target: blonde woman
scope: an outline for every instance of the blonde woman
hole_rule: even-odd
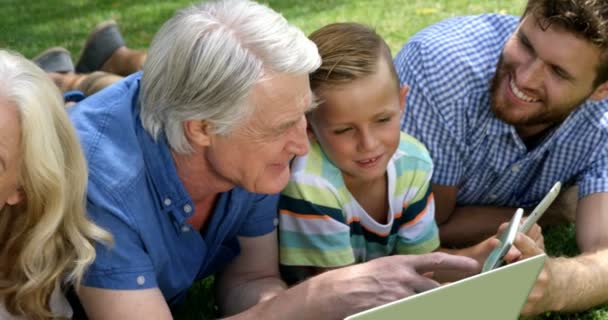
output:
[[[74,284],[78,284],[85,270],[95,257],[94,240],[109,242],[110,235],[86,219],[84,206],[87,177],[85,161],[70,121],[63,108],[63,100],[55,85],[42,70],[18,54],[0,50],[0,319],[28,319],[71,318],[72,311],[61,293],[61,288]]]

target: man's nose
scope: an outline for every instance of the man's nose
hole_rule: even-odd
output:
[[[299,156],[306,154],[309,150],[309,142],[306,129],[307,129],[307,124],[306,119],[303,115],[302,118],[296,125],[292,131],[292,137],[289,143],[289,151]]]
[[[522,89],[533,90],[539,89],[542,85],[544,79],[545,65],[540,59],[534,59],[529,63],[521,67],[517,75],[516,82],[517,87]]]

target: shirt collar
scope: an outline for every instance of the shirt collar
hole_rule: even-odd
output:
[[[502,135],[514,132],[515,128],[511,125],[510,125],[499,119],[492,113],[486,129],[486,134],[489,135]]]
[[[171,212],[179,224],[183,224],[185,220],[193,214],[194,206],[192,201],[177,174],[177,171],[165,135],[161,134],[156,141],[142,126],[138,111],[136,122],[137,135],[139,140],[147,170],[147,175],[157,191],[159,204],[164,212]]]

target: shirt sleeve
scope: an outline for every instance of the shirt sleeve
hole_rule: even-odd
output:
[[[277,223],[277,210],[279,194],[265,195],[255,194],[253,200],[249,207],[246,219],[239,230],[238,235],[248,237],[253,237],[265,235],[275,230]]]
[[[335,267],[348,265],[354,263],[355,259],[350,240],[350,228],[346,223],[337,193],[321,178],[313,179],[309,182],[294,182],[299,176],[294,176],[282,194],[279,204],[279,215],[280,263],[284,265],[297,266]]]
[[[395,58],[394,62],[401,84],[410,86],[401,124],[402,130],[418,139],[429,149],[435,165],[435,169],[432,182],[440,185],[453,186],[458,185],[463,177],[464,169],[461,159],[465,152],[463,141],[459,140],[451,129],[450,115],[446,114],[447,110],[442,111],[437,99],[440,95],[439,89],[432,87],[432,76],[427,73],[427,64],[433,62],[425,59],[425,51],[423,45],[419,42],[408,42]]]
[[[604,147],[597,157],[597,159],[578,177],[577,184],[579,187],[579,198],[581,198],[594,193],[603,192],[608,192],[608,147]]]
[[[83,285],[97,288],[117,290],[147,289],[158,287],[153,265],[137,232],[130,226],[128,222],[122,219],[123,215],[116,215],[109,210],[93,205],[89,202],[87,206],[87,212],[97,225],[111,232],[114,242],[109,246],[100,243],[96,243],[96,259],[85,274],[83,281]]]

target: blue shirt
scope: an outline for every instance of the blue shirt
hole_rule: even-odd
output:
[[[494,14],[451,18],[423,30],[411,38],[395,58],[394,62],[401,82],[410,86],[401,129],[422,141],[429,149],[435,165],[435,171],[432,180],[436,184],[459,187],[456,205],[480,205],[529,207],[535,205],[556,181],[579,185],[579,197],[608,190],[608,101],[587,102],[577,109],[558,127],[549,134],[533,150],[528,150],[512,126],[496,118],[490,108],[490,86],[503,45],[516,28],[518,17]]]
[[[113,234],[114,244],[111,248],[97,245],[97,258],[83,280],[83,285],[107,289],[142,289],[158,287],[170,305],[177,302],[196,280],[219,271],[240,252],[237,236],[259,236],[275,230],[278,195],[256,195],[237,187],[219,195],[206,229],[199,233],[185,221],[194,213],[194,204],[178,178],[169,148],[164,137],[157,142],[142,128],[139,115],[138,98],[140,72],[85,100],[70,110],[70,115],[79,135],[89,167],[89,180],[87,200],[87,210],[90,217],[99,225]]]

